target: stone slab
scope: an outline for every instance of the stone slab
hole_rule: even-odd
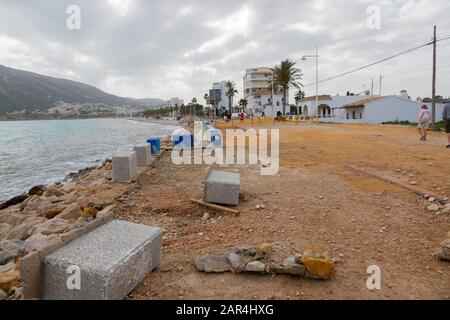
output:
[[[112,161],[113,169],[112,177],[114,182],[129,182],[137,178],[138,174],[137,169],[137,157],[136,152],[123,152],[113,157]]]
[[[120,300],[124,298],[159,264],[161,255],[162,233],[161,229],[118,220],[113,220],[43,258],[42,267],[42,286],[41,297],[45,300]],[[70,266],[78,266],[80,271],[80,289],[69,290],[67,286],[67,281],[72,274],[66,273]]]
[[[225,172],[217,171],[210,171],[210,172],[206,180],[204,192],[204,201],[211,203],[228,205],[232,205],[236,206],[239,202],[240,186],[240,174],[236,173]]]
[[[137,161],[137,165],[140,166],[148,166],[151,164],[152,160],[151,152],[151,148],[150,144],[141,144],[143,145],[138,145],[134,147],[134,152],[136,152]]]

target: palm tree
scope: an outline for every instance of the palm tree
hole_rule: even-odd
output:
[[[234,95],[238,93],[238,92],[235,87],[237,87],[236,86],[235,82],[231,81],[227,81],[225,85],[226,86],[226,90],[225,95],[228,96],[229,100],[229,110],[230,116],[232,113],[233,101]]]
[[[305,92],[300,89],[299,90],[295,96],[295,100],[296,102],[300,101],[305,98]]]
[[[248,101],[245,99],[241,99],[239,102],[240,107],[245,111],[248,105]]]
[[[299,89],[303,86],[299,81],[302,80],[302,75],[301,70],[294,67],[296,63],[287,59],[280,63],[280,65],[276,65],[272,70],[273,74],[274,87],[278,87],[282,88],[283,94],[283,114],[287,113],[286,112],[286,99],[289,88],[293,87]]]

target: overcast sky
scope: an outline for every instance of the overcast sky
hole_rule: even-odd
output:
[[[140,98],[155,97],[166,99],[177,96],[189,101],[193,97],[202,98],[214,81],[231,79],[237,82],[240,95],[242,91],[242,77],[246,68],[262,66],[271,67],[286,58],[297,61],[304,74],[304,85],[315,81],[314,60],[301,61],[303,54],[313,54],[315,45],[319,44],[320,66],[320,78],[326,78],[378,60],[431,40],[433,24],[438,24],[438,37],[450,36],[450,0],[313,0],[258,0],[248,1],[226,0],[185,1],[121,0],[0,0],[0,64],[12,67],[84,82],[116,95]],[[370,88],[371,78],[375,77],[375,93],[379,91],[378,78],[383,73],[383,94],[396,94],[406,88],[413,98],[431,95],[432,46],[428,46],[412,53],[354,74],[319,85],[321,94],[345,94],[347,90],[357,93]],[[438,43],[438,93],[450,97],[450,40]],[[66,26],[68,5],[78,5],[81,10],[81,30],[69,30]],[[377,5],[381,10],[381,29],[368,29],[367,20],[372,16],[366,12],[369,5]],[[307,95],[315,95],[314,86],[305,86]]]

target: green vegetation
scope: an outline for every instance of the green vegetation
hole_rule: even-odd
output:
[[[144,111],[144,117],[166,117],[170,116],[174,113],[179,116],[186,116],[190,115],[203,116],[204,114],[204,109],[203,105],[198,104],[195,98],[188,105],[184,105],[172,107],[166,107],[155,109],[148,109]]]
[[[238,93],[238,92],[235,87],[237,87],[236,86],[235,82],[231,81],[227,81],[226,84],[226,90],[225,95],[228,97],[229,101],[229,109],[228,111],[231,115],[233,106],[233,101],[234,95]]]
[[[283,92],[283,114],[286,114],[286,98],[288,90],[292,87],[299,89],[303,86],[300,82],[302,79],[303,74],[302,74],[300,69],[295,68],[295,62],[286,59],[272,69],[274,77],[273,82],[274,88],[281,88]]]
[[[394,120],[396,121],[384,122],[381,124],[394,125],[398,125],[411,126],[415,127],[418,126],[418,123],[407,121],[409,120]],[[443,121],[438,121],[440,122],[436,122],[436,126],[435,130],[437,131],[441,131],[445,129],[445,122]]]

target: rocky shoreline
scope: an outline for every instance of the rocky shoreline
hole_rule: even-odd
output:
[[[47,186],[37,186],[30,189],[28,193],[13,198],[0,205],[0,300],[11,299],[22,299],[24,295],[24,286],[21,275],[21,270],[25,267],[20,265],[23,258],[56,245],[69,242],[84,232],[93,228],[105,222],[113,216],[115,204],[120,201],[120,197],[133,187],[133,183],[113,183],[111,178],[112,168],[111,160],[106,160],[101,166],[82,169],[68,175],[63,182]],[[170,139],[166,138],[161,140],[163,145],[170,143]],[[148,168],[141,168],[141,173],[145,172]]]

